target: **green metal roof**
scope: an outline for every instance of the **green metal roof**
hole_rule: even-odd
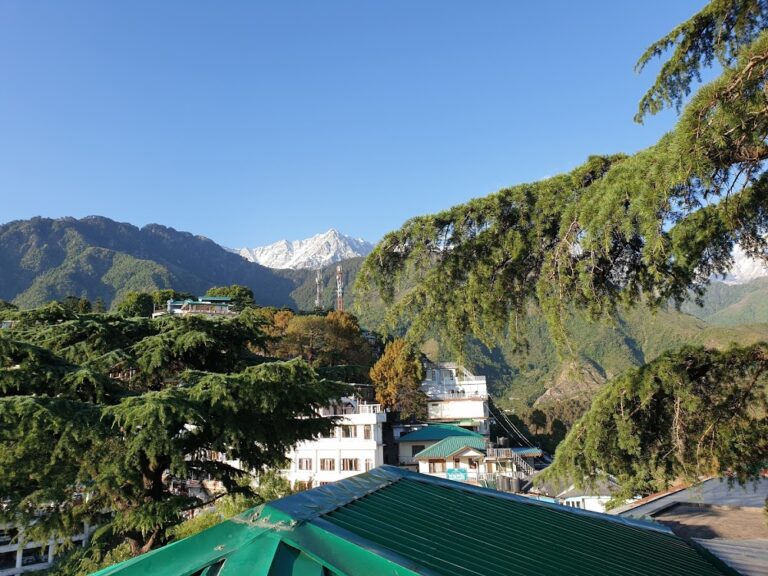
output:
[[[444,575],[469,576],[504,574],[531,576],[543,574],[596,575],[712,576],[733,573],[715,566],[688,544],[660,525],[582,511],[384,466],[359,476],[284,498],[252,510],[197,535],[98,572],[99,576],[128,576],[152,574],[175,576],[266,576],[291,575],[300,576],[355,575],[378,576]]]
[[[442,440],[448,437],[455,436],[466,436],[480,438],[485,438],[482,434],[457,426],[449,424],[432,424],[423,428],[400,437],[400,442],[425,441],[435,441]]]
[[[471,448],[485,453],[486,445],[485,437],[478,438],[470,436],[450,436],[426,448],[413,456],[417,459],[438,458],[447,458],[456,453],[466,448]]]
[[[512,447],[511,450],[516,454],[521,457],[539,457],[543,455],[543,451],[539,448],[517,447]]]

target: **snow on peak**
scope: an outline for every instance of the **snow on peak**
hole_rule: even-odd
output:
[[[369,254],[374,246],[365,240],[351,238],[332,228],[328,231],[314,236],[308,239],[291,241],[281,240],[269,245],[250,249],[242,248],[238,252],[242,257],[267,267],[279,269],[316,269],[346,259]]]

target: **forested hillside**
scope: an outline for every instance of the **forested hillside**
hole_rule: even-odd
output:
[[[119,302],[127,292],[169,288],[203,295],[211,286],[239,284],[252,288],[257,305],[313,310],[316,296],[315,270],[272,270],[247,261],[203,237],[154,224],[141,228],[100,217],[68,218],[55,220],[39,218],[0,225],[0,298],[28,308],[72,295],[93,300],[100,298],[108,305]],[[568,322],[571,350],[558,352],[543,316],[533,314],[521,328],[527,340],[524,346],[515,347],[508,338],[491,350],[471,339],[464,348],[464,361],[476,372],[485,374],[500,404],[512,407],[529,406],[544,394],[540,402],[565,398],[588,398],[608,379],[655,358],[665,351],[692,342],[723,348],[732,342],[749,343],[768,338],[768,325],[745,325],[768,321],[768,279],[759,279],[744,285],[728,285],[714,281],[705,295],[703,308],[687,302],[682,309],[689,314],[668,310],[653,314],[639,310],[619,314],[615,321],[594,322],[577,315]],[[384,308],[380,300],[373,299],[366,308],[356,308],[354,284],[363,259],[355,258],[342,262],[345,309],[357,311],[363,328],[399,333],[383,327]],[[321,308],[332,309],[336,301],[336,264],[321,269]],[[456,359],[445,347],[430,347],[434,359]]]
[[[26,308],[39,305],[71,295],[93,300],[100,298],[109,306],[130,291],[149,291],[166,287],[202,295],[211,286],[239,284],[252,288],[258,305],[293,305],[290,294],[295,284],[270,270],[227,251],[209,239],[155,224],[139,228],[130,224],[115,222],[106,218],[93,216],[78,220],[73,218],[52,219],[42,218],[6,223],[0,229],[0,298]]]

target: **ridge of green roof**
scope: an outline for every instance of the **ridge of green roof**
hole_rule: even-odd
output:
[[[432,458],[446,458],[456,453],[465,448],[471,448],[485,453],[486,447],[486,443],[485,438],[478,438],[470,436],[449,436],[414,455],[415,459]]]
[[[442,440],[448,437],[455,436],[465,436],[479,438],[486,438],[482,434],[457,426],[449,424],[431,424],[423,428],[399,437],[401,442]]]
[[[518,576],[559,573],[577,576],[594,575],[714,576],[726,574],[687,543],[659,525],[560,506],[412,472],[385,465],[370,472],[268,503],[194,536],[98,572],[98,576],[134,576],[159,573],[175,576],[216,573],[220,576],[318,576],[325,575],[412,576],[416,574],[464,576],[483,574],[514,574]]]

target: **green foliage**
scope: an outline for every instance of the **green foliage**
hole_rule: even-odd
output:
[[[171,289],[161,289],[151,292],[150,294],[152,298],[154,307],[156,309],[162,310],[166,308],[168,300],[182,301],[187,299],[194,300],[198,297],[188,292],[181,292]]]
[[[95,549],[77,555],[67,565],[94,566],[120,552],[109,552],[125,540],[134,555],[168,541],[168,529],[181,521],[182,511],[202,505],[201,501],[171,491],[172,478],[216,478],[231,492],[257,497],[253,488],[241,482],[243,472],[208,455],[216,451],[256,471],[281,465],[286,451],[296,443],[328,431],[335,422],[319,415],[319,409],[341,396],[341,387],[320,379],[304,361],[261,363],[250,347],[264,344],[263,317],[251,308],[234,317],[218,321],[197,317],[129,318],[108,314],[80,314],[55,303],[42,309],[15,312],[16,325],[0,334],[0,469],[0,493],[4,494],[3,520],[29,526],[27,537],[42,541],[75,533],[83,521],[101,524],[106,539],[95,538]],[[274,494],[282,488],[272,479],[263,485]],[[100,518],[103,510],[112,510],[111,520]]]
[[[60,302],[63,307],[75,312],[83,314],[91,312],[92,308],[91,302],[86,298],[80,298],[69,295]]]
[[[730,267],[732,246],[737,240],[749,255],[761,255],[767,248],[762,233],[768,226],[768,179],[761,164],[768,156],[763,140],[768,132],[768,103],[763,89],[768,70],[768,33],[763,31],[765,8],[761,1],[713,1],[702,14],[650,49],[653,56],[681,38],[682,53],[672,57],[681,67],[663,69],[659,82],[667,88],[648,97],[669,101],[688,89],[688,77],[715,54],[726,65],[722,76],[700,90],[685,109],[675,129],[650,148],[631,156],[594,157],[569,173],[538,182],[516,186],[433,215],[414,218],[384,238],[364,264],[356,284],[363,297],[379,294],[392,308],[391,323],[411,318],[410,338],[417,341],[432,330],[440,330],[459,350],[468,332],[490,345],[503,336],[524,342],[523,325],[534,301],[542,311],[557,342],[566,350],[569,339],[564,321],[572,310],[584,311],[592,317],[613,314],[618,306],[642,302],[653,308],[684,301],[692,291],[700,296],[712,274],[722,274]],[[418,284],[393,301],[403,279],[416,276]]]
[[[345,381],[366,381],[368,370],[373,363],[373,350],[363,334],[356,318],[351,314],[332,310],[323,316],[313,314],[297,315],[285,310],[268,310],[262,312],[272,324],[270,334],[274,340],[265,347],[270,354],[281,358],[302,357],[314,367],[318,369],[326,369],[334,368],[334,374],[341,375]],[[338,366],[347,366],[343,371]],[[362,376],[363,380],[355,379]]]
[[[170,534],[174,540],[185,538],[203,531],[237,515],[253,507],[292,494],[289,482],[278,473],[272,470],[268,470],[259,476],[255,482],[257,485],[255,497],[239,493],[226,495],[216,501],[213,507],[204,510],[192,518],[172,527]]]
[[[768,346],[764,343],[742,348],[735,347],[723,352],[694,346],[664,354],[656,360],[611,382],[594,401],[589,411],[573,428],[557,450],[554,463],[543,475],[544,479],[558,478],[589,485],[605,474],[615,475],[621,487],[617,500],[664,490],[676,479],[695,480],[703,476],[727,474],[742,482],[757,476],[768,454]]]
[[[247,287],[239,285],[231,285],[233,286],[219,287],[215,287],[211,288],[206,292],[205,296],[213,296],[228,297],[232,299],[235,310],[241,310],[248,307],[254,307],[255,305],[253,291]]]
[[[665,107],[675,105],[679,110],[690,91],[692,82],[700,80],[700,68],[711,65],[716,59],[724,68],[731,66],[742,49],[752,43],[768,23],[768,13],[765,3],[758,0],[713,0],[698,13],[648,48],[638,61],[636,68],[639,72],[653,59],[661,56],[670,49],[674,49],[671,57],[663,65],[655,83],[642,99],[636,119],[640,121],[648,114],[654,114]]]
[[[370,376],[375,388],[377,402],[381,403],[383,407],[399,411],[401,416],[405,420],[410,418],[419,419],[425,419],[427,398],[420,388],[421,383],[424,379],[424,369],[420,355],[416,349],[403,339],[396,339],[387,344],[381,357],[371,369]]]
[[[200,295],[213,286],[239,285],[252,289],[257,303],[261,305],[295,305],[291,293],[300,282],[298,278],[289,277],[250,262],[204,238],[157,225],[149,225],[141,229],[99,217],[89,217],[78,220],[71,218],[55,219],[37,218],[0,225],[0,253],[3,257],[0,279],[0,297],[25,308],[35,307],[74,294],[93,300],[100,297],[107,308],[123,299],[128,292],[149,292],[176,289],[183,295],[189,294]]]
[[[151,317],[154,310],[154,303],[151,295],[143,292],[128,292],[123,299],[117,304],[116,309],[117,313],[126,317]]]

